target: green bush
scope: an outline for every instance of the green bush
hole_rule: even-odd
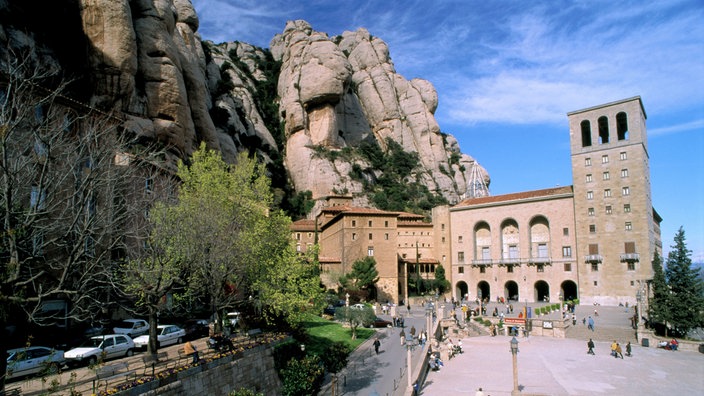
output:
[[[490,325],[492,324],[490,320],[486,319],[488,320],[484,320],[483,323],[484,325],[488,327],[488,326],[492,326]]]
[[[301,360],[291,359],[281,374],[282,378],[282,395],[287,396],[301,396],[316,395],[320,389],[324,378],[324,368],[318,356],[307,356]]]

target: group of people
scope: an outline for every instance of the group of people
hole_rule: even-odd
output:
[[[610,355],[616,358],[624,358],[620,344],[615,340],[611,343],[611,350]],[[595,345],[591,337],[587,343],[588,350],[587,354],[595,355],[594,349]],[[632,357],[632,348],[630,340],[625,347],[626,351],[626,356]]]
[[[678,347],[679,344],[677,340],[673,338],[671,341],[667,342],[668,341],[663,341],[658,344],[658,347],[669,350],[675,351],[679,348]]]

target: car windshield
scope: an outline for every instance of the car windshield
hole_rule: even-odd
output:
[[[98,348],[100,347],[104,339],[100,338],[92,338],[87,340],[81,345],[81,347]]]
[[[127,328],[129,329],[133,328],[134,324],[133,322],[126,321],[122,321],[115,327],[120,328]]]

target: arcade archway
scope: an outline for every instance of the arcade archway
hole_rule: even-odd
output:
[[[466,282],[464,281],[460,281],[456,283],[455,290],[455,295],[456,300],[463,301],[467,299],[468,291],[468,286]]]
[[[574,281],[568,280],[561,283],[561,294],[565,297],[565,301],[575,299],[579,297],[577,286]]]
[[[482,281],[477,284],[477,298],[480,300],[486,300],[491,301],[490,285],[486,281]]]
[[[504,286],[504,297],[508,300],[519,301],[519,297],[518,286],[516,282],[514,281],[507,281]]]
[[[544,281],[540,280],[534,284],[534,293],[536,302],[550,302],[550,290],[548,283]]]

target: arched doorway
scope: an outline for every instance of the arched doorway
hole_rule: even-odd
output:
[[[480,300],[486,300],[491,301],[490,285],[486,281],[482,281],[477,284],[477,298]]]
[[[577,291],[577,286],[574,281],[568,280],[561,283],[561,294],[565,297],[565,301],[579,298],[578,289]]]
[[[535,302],[550,302],[550,292],[548,283],[542,280],[535,282],[534,286]]]
[[[518,286],[516,282],[514,281],[507,281],[504,286],[504,297],[508,300],[519,301],[519,297]]]
[[[468,293],[468,286],[466,282],[464,281],[460,281],[456,283],[455,290],[455,299],[459,301],[463,301],[467,298],[465,297]]]

